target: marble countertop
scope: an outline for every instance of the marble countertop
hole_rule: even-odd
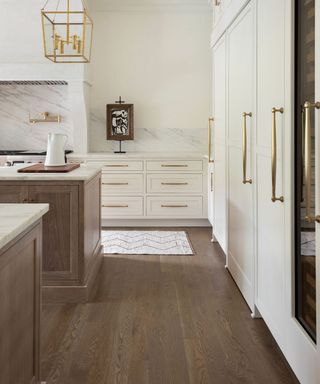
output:
[[[66,173],[17,173],[18,169],[26,167],[26,164],[20,164],[10,167],[0,167],[0,181],[8,180],[15,181],[19,181],[23,180],[28,181],[64,181],[68,180],[79,181],[86,181],[90,180],[101,172],[101,168],[93,165],[82,165],[78,168],[73,171]]]
[[[182,160],[189,159],[204,159],[208,156],[206,154],[197,152],[128,152],[124,154],[116,154],[112,152],[92,152],[84,154],[78,153],[73,153],[67,156],[70,159],[84,158],[85,159],[98,159],[100,158],[113,160],[129,159],[184,159]]]
[[[7,245],[11,241],[13,240],[29,227],[42,217],[49,209],[49,204],[0,204],[0,249]]]

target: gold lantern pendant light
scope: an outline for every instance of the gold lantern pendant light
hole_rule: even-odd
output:
[[[56,63],[89,63],[91,55],[92,37],[93,24],[92,20],[88,14],[87,9],[83,0],[47,0],[41,11],[43,35],[43,40],[45,57]]]

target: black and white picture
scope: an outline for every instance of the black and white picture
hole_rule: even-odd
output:
[[[112,113],[112,135],[128,135],[128,113],[126,110],[122,109],[123,110],[113,110]]]
[[[120,141],[125,140],[134,140],[133,126],[133,104],[107,104],[107,140],[118,140]]]

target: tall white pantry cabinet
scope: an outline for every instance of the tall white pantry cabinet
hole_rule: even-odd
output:
[[[218,5],[214,2],[214,26],[212,36],[213,64],[213,101],[212,116],[209,122],[211,143],[210,164],[212,183],[211,221],[215,240],[219,242],[226,255],[226,265],[242,293],[254,317],[262,317],[272,333],[300,382],[304,384],[320,384],[320,354],[316,338],[312,338],[297,319],[296,299],[297,279],[295,252],[295,183],[295,88],[294,73],[295,0],[222,0]],[[305,100],[314,103],[320,100],[319,64],[320,56],[320,0],[315,0],[315,55],[316,59],[315,74],[315,100]],[[316,159],[320,159],[319,112],[316,108],[310,112],[309,123],[306,110],[302,116],[307,125],[313,122],[311,113],[315,115],[315,132],[310,145],[314,145]],[[315,160],[315,167],[315,214],[320,214],[319,194],[320,160]],[[316,270],[320,272],[319,224],[316,222]],[[317,311],[316,334],[320,334],[319,320],[320,302],[318,294],[314,300]],[[308,151],[308,137],[304,126],[304,150]],[[320,279],[315,279],[317,292],[320,292]]]

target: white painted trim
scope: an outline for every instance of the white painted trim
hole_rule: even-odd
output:
[[[154,219],[143,218],[139,219],[102,219],[102,227],[210,227],[210,223],[209,223],[208,219],[171,219],[173,220],[167,219]]]

